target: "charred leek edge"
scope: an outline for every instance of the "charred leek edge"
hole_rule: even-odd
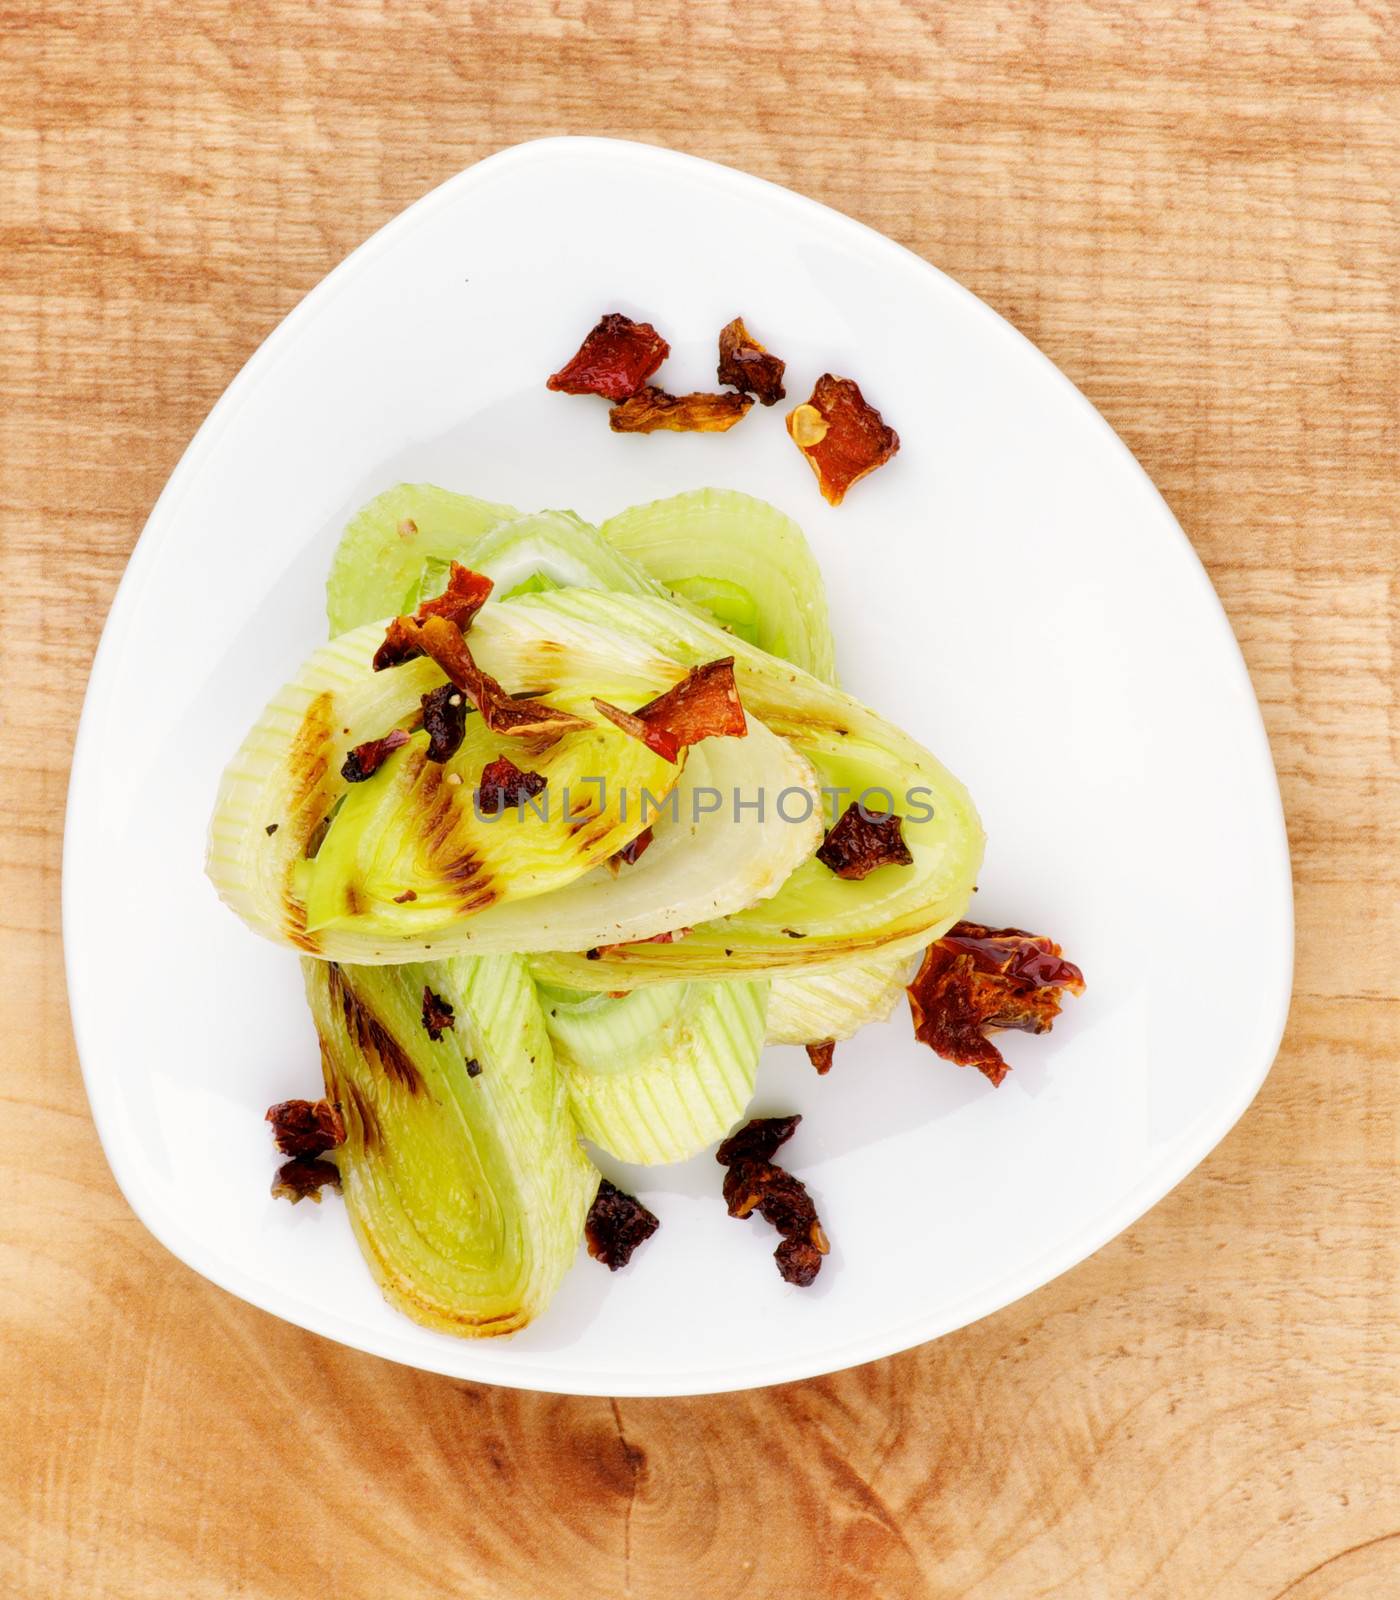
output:
[[[813,788],[812,769],[754,717],[747,738],[712,740],[694,747],[684,770],[667,763],[603,720],[519,761],[538,770],[556,770],[572,747],[588,751],[567,769],[608,780],[606,816],[576,835],[573,858],[559,858],[556,838],[529,812],[471,825],[477,868],[457,886],[448,860],[415,877],[417,842],[376,812],[378,795],[392,814],[422,738],[394,754],[354,797],[351,828],[371,831],[374,850],[362,861],[358,833],[336,844],[337,817],[322,846],[339,870],[348,858],[358,865],[356,908],[316,929],[308,925],[307,900],[319,862],[305,862],[307,844],[347,787],[338,772],[349,747],[406,719],[442,674],[424,659],[376,675],[368,665],[380,628],[374,624],[324,645],[268,708],[225,774],[211,829],[208,871],[222,897],[255,931],[313,954],[362,963],[391,962],[413,957],[555,948],[580,951],[611,942],[643,939],[747,906],[774,892],[820,838],[819,818],[808,827],[721,813],[693,822],[692,788],[704,782],[723,792]],[[539,597],[483,608],[471,635],[480,664],[505,681],[558,692],[611,684],[604,697],[626,704],[644,700],[684,675],[684,669],[641,640],[539,610]],[[656,842],[636,866],[612,879],[601,864],[645,825],[640,791],[664,800],[679,775],[678,822],[654,822]],[[510,871],[537,834],[550,846],[549,869],[574,881],[551,892],[540,892],[538,871],[513,886]],[[477,772],[463,772],[453,802],[469,811]],[[495,877],[494,904],[480,905],[482,886]],[[400,906],[393,897],[407,888],[418,897]],[[562,793],[550,814],[562,823]],[[628,781],[625,818],[619,777]],[[596,786],[583,785],[583,800],[597,796]]]
[[[353,517],[336,548],[327,582],[327,609],[330,635],[334,636],[417,605],[425,564],[460,559],[462,549],[503,521],[519,515],[512,507],[450,492],[429,484],[400,484],[373,499]]]
[[[886,1020],[902,995],[917,963],[915,957],[903,954],[855,962],[844,962],[809,973],[776,977],[772,982],[768,1010],[766,1042],[777,1044],[803,1044],[827,1039],[842,1040],[850,1038],[866,1023]]]
[[[799,666],[824,682],[835,683],[834,648],[822,576],[799,524],[765,501],[735,491],[707,488],[632,507],[602,523],[602,536],[617,550],[683,600],[703,610],[740,639]]]
[[[550,956],[546,967],[551,980],[583,989],[631,989],[640,982],[769,975],[912,949],[938,936],[965,911],[980,866],[984,837],[967,790],[925,749],[856,700],[663,601],[574,590],[520,599],[510,609],[549,611],[560,627],[565,615],[613,636],[644,639],[685,664],[698,664],[725,648],[736,657],[736,678],[744,705],[813,764],[823,785],[843,785],[856,794],[878,787],[891,792],[901,813],[909,811],[905,797],[916,787],[929,791],[920,801],[933,807],[931,819],[906,821],[903,835],[915,859],[911,867],[882,867],[861,882],[841,881],[814,859],[804,859],[774,897],[694,929],[688,937],[669,945],[636,946],[587,962],[566,954]]]
[[[306,990],[321,1044],[326,1093],[343,1111],[347,1139],[335,1152],[351,1227],[371,1271],[390,1304],[424,1326],[462,1337],[512,1334],[544,1310],[574,1258],[599,1175],[579,1147],[533,985],[520,958],[500,956],[366,969],[303,959]],[[432,1043],[420,1019],[424,985],[453,1007],[455,1025]]]
[[[571,1109],[581,1133],[617,1159],[642,1165],[682,1161],[723,1137],[743,1115],[751,1099],[764,1036],[768,984],[761,982],[656,984],[619,997],[542,987],[540,993],[557,1065],[567,1085]]]

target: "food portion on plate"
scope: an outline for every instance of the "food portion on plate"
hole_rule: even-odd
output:
[[[765,347],[737,316],[719,331],[717,376],[723,390],[675,395],[650,382],[672,349],[650,322],[636,322],[619,313],[608,313],[589,331],[575,355],[546,381],[549,389],[571,395],[593,395],[610,401],[609,425],[615,433],[726,432],[747,415],[756,398],[765,408],[784,398],[786,362]],[[899,438],[853,380],[826,372],[817,378],[810,398],[786,416],[787,432],[816,475],[820,491],[829,504],[839,505],[852,485],[889,461],[899,449]]]
[[[887,1017],[907,983],[919,1040],[1000,1083],[1007,1066],[987,1034],[1001,1028],[1044,1031],[1083,977],[1049,939],[963,922],[982,858],[983,834],[968,793],[926,748],[839,688],[822,576],[798,526],[772,506],[738,493],[709,489],[625,510],[595,529],[568,511],[528,513],[425,485],[399,485],[351,521],[332,562],[326,597],[331,636],[274,697],[225,771],[211,825],[208,871],[223,900],[255,931],[299,954],[323,1058],[319,1097],[281,1103],[268,1113],[283,1161],[273,1191],[294,1201],[338,1186],[365,1259],[390,1303],[426,1326],[460,1335],[509,1334],[540,1314],[580,1250],[616,1271],[659,1229],[651,1210],[603,1179],[581,1143],[638,1166],[681,1161],[718,1145],[715,1205],[775,1227],[777,1269],[790,1284],[810,1284],[829,1247],[816,1200],[776,1156],[799,1115],[745,1122],[765,1041],[807,1046],[818,1084],[859,1026]],[[607,318],[552,386],[629,403],[667,353],[654,329]],[[740,323],[727,329],[729,357],[763,401],[783,375]],[[838,481],[852,458],[834,450],[817,469]]]

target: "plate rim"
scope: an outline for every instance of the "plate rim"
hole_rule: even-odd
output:
[[[1294,962],[1294,908],[1292,870],[1282,797],[1257,693],[1227,614],[1200,558],[1158,488],[1102,414],[1048,356],[992,307],[917,253],[855,218],[765,178],[663,146],[606,137],[561,135],[507,146],[458,171],[398,212],[336,264],[268,333],[225,388],[183,451],[144,523],[116,588],[89,671],[69,774],[61,868],[61,937],[71,1026],[94,1125],[118,1189],[142,1225],[175,1257],[218,1287],[304,1330],[415,1369],[532,1392],[625,1397],[668,1397],[735,1392],[847,1370],[925,1344],[992,1314],[1044,1287],[1119,1236],[1190,1175],[1229,1133],[1258,1094],[1275,1061],[1291,1008]],[[100,1019],[83,1015],[87,958],[76,930],[81,920],[81,843],[89,794],[99,776],[93,751],[94,706],[105,692],[108,666],[147,573],[175,525],[172,509],[255,383],[309,318],[355,276],[359,265],[390,245],[417,220],[502,170],[581,157],[668,168],[732,193],[750,193],[811,218],[873,254],[932,275],[1001,338],[1008,336],[1052,374],[1066,405],[1078,408],[1149,489],[1202,594],[1202,617],[1223,634],[1236,677],[1245,688],[1251,765],[1261,761],[1272,780],[1260,828],[1273,836],[1272,867],[1284,913],[1276,928],[1272,1006],[1262,1006],[1256,1064],[1216,1115],[1198,1117],[1184,1151],[1162,1171],[1150,1170],[1112,1206],[1003,1279],[956,1302],[794,1359],[776,1358],[736,1367],[682,1369],[628,1383],[625,1375],[572,1368],[555,1352],[535,1370],[490,1370],[495,1341],[459,1341],[442,1353],[396,1350],[393,1339],[324,1311],[310,1320],[280,1304],[285,1292],[249,1275],[202,1259],[204,1246],[143,1189],[140,1166],[103,1116],[105,1099],[98,1069]]]

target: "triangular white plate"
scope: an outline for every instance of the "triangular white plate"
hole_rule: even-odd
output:
[[[815,1375],[900,1350],[976,1319],[1047,1282],[1116,1235],[1191,1170],[1241,1115],[1269,1069],[1287,1012],[1292,951],[1290,871],[1275,776],[1255,699],[1231,631],[1201,566],[1157,492],[1098,414],[1050,363],[986,306],[918,258],[849,219],[755,178],[652,147],[566,138],[524,145],[481,162],[406,210],[311,292],[239,374],[191,444],[149,520],[113,606],[92,675],[72,772],[64,876],[64,924],[72,1013],[93,1111],[118,1184],[152,1233],[203,1275],[275,1314],[356,1347],[454,1376],[539,1389],[625,1395],[718,1391]],[[581,1258],[548,1314],[513,1341],[462,1342],[424,1331],[386,1306],[357,1255],[339,1199],[293,1208],[270,1199],[269,1101],[317,1089],[319,1065],[294,958],[254,937],[219,904],[201,871],[206,824],[220,769],[271,693],[324,634],[323,579],[338,531],[357,504],[398,480],[427,480],[526,508],[571,506],[593,521],[632,503],[706,484],[769,498],[803,524],[826,573],[845,683],[929,745],[973,790],[990,838],[975,916],[1050,933],[1087,972],[1088,988],[1046,1038],[1005,1036],[1013,1072],[999,1091],[913,1042],[906,1011],[838,1049],[835,1070],[819,1080],[797,1048],[768,1052],[757,1105],[805,1113],[786,1158],[813,1188],[835,1248],[816,1286],[800,1292],[778,1279],[767,1226],[726,1217],[713,1160],[620,1175],[661,1215],[662,1229],[622,1274]],[[612,436],[602,402],[547,393],[544,381],[604,309],[652,317],[671,341],[670,388],[713,386],[716,330],[737,313],[786,361],[794,399],[825,369],[856,377],[904,441],[897,459],[828,509],[775,410],[757,410],[731,435]]]

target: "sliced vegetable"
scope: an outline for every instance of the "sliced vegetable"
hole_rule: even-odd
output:
[[[775,896],[720,920],[694,925],[689,937],[671,945],[607,951],[597,962],[563,954],[548,959],[549,974],[559,982],[587,989],[629,989],[649,980],[769,975],[884,953],[891,957],[934,939],[963,913],[981,861],[983,835],[967,792],[927,750],[860,703],[662,601],[574,590],[517,601],[512,608],[548,609],[559,627],[564,616],[619,637],[646,639],[683,663],[701,664],[726,644],[734,656],[737,689],[752,723],[761,719],[814,765],[825,788],[874,804],[898,801],[910,866],[881,868],[857,883],[840,880],[814,858],[805,858]],[[800,816],[800,801],[788,799],[783,815]],[[779,796],[770,791],[764,803],[778,811]]]
[[[424,658],[376,675],[368,662],[379,629],[373,624],[324,645],[271,704],[225,774],[211,831],[208,871],[225,900],[257,931],[312,953],[370,964],[419,956],[551,947],[574,950],[650,936],[732,911],[772,893],[816,844],[822,827],[699,809],[700,786],[749,793],[772,786],[812,795],[812,770],[790,746],[751,718],[747,738],[706,741],[676,767],[600,718],[545,743],[493,735],[479,716],[468,717],[461,747],[443,764],[427,761],[428,735],[417,731],[368,781],[350,786],[339,770],[358,733],[413,723],[440,670]],[[536,690],[561,710],[592,713],[593,697],[635,704],[685,676],[685,670],[635,635],[619,635],[547,610],[552,594],[485,607],[470,635],[479,662],[513,686]],[[547,779],[547,790],[521,810],[480,816],[472,800],[484,767],[503,754]],[[614,879],[604,864],[648,825],[656,841],[636,865]]]
[[[818,567],[799,525],[770,504],[739,492],[706,488],[633,507],[607,520],[600,529],[606,542],[681,599],[706,612],[736,636],[829,682],[835,682],[834,651],[824,588]]]
[[[327,1098],[342,1108],[346,1140],[333,1152],[352,1228],[372,1272],[390,1304],[427,1327],[471,1338],[513,1333],[545,1307],[574,1258],[599,1177],[578,1146],[538,1002],[523,961],[510,956],[364,969],[305,959],[302,972],[321,1046]],[[453,1009],[455,1025],[432,1042],[419,1016],[425,988]]]
[[[621,997],[541,986],[540,995],[558,1066],[568,1087],[571,1108],[580,1131],[608,1153],[628,1163],[651,1164],[683,1160],[721,1138],[743,1114],[751,1098],[763,1040],[768,985],[763,982],[653,984]]]
[[[336,549],[327,582],[327,610],[331,636],[399,613],[411,613],[425,595],[440,592],[451,559],[460,559],[472,542],[500,522],[518,515],[512,508],[425,484],[401,484],[370,501],[349,523]],[[437,563],[427,590],[421,588],[425,566]]]
[[[914,963],[911,955],[838,963],[808,973],[786,974],[773,978],[768,1012],[767,1043],[805,1044],[815,1039],[850,1039],[864,1024],[886,1020],[903,994]]]

